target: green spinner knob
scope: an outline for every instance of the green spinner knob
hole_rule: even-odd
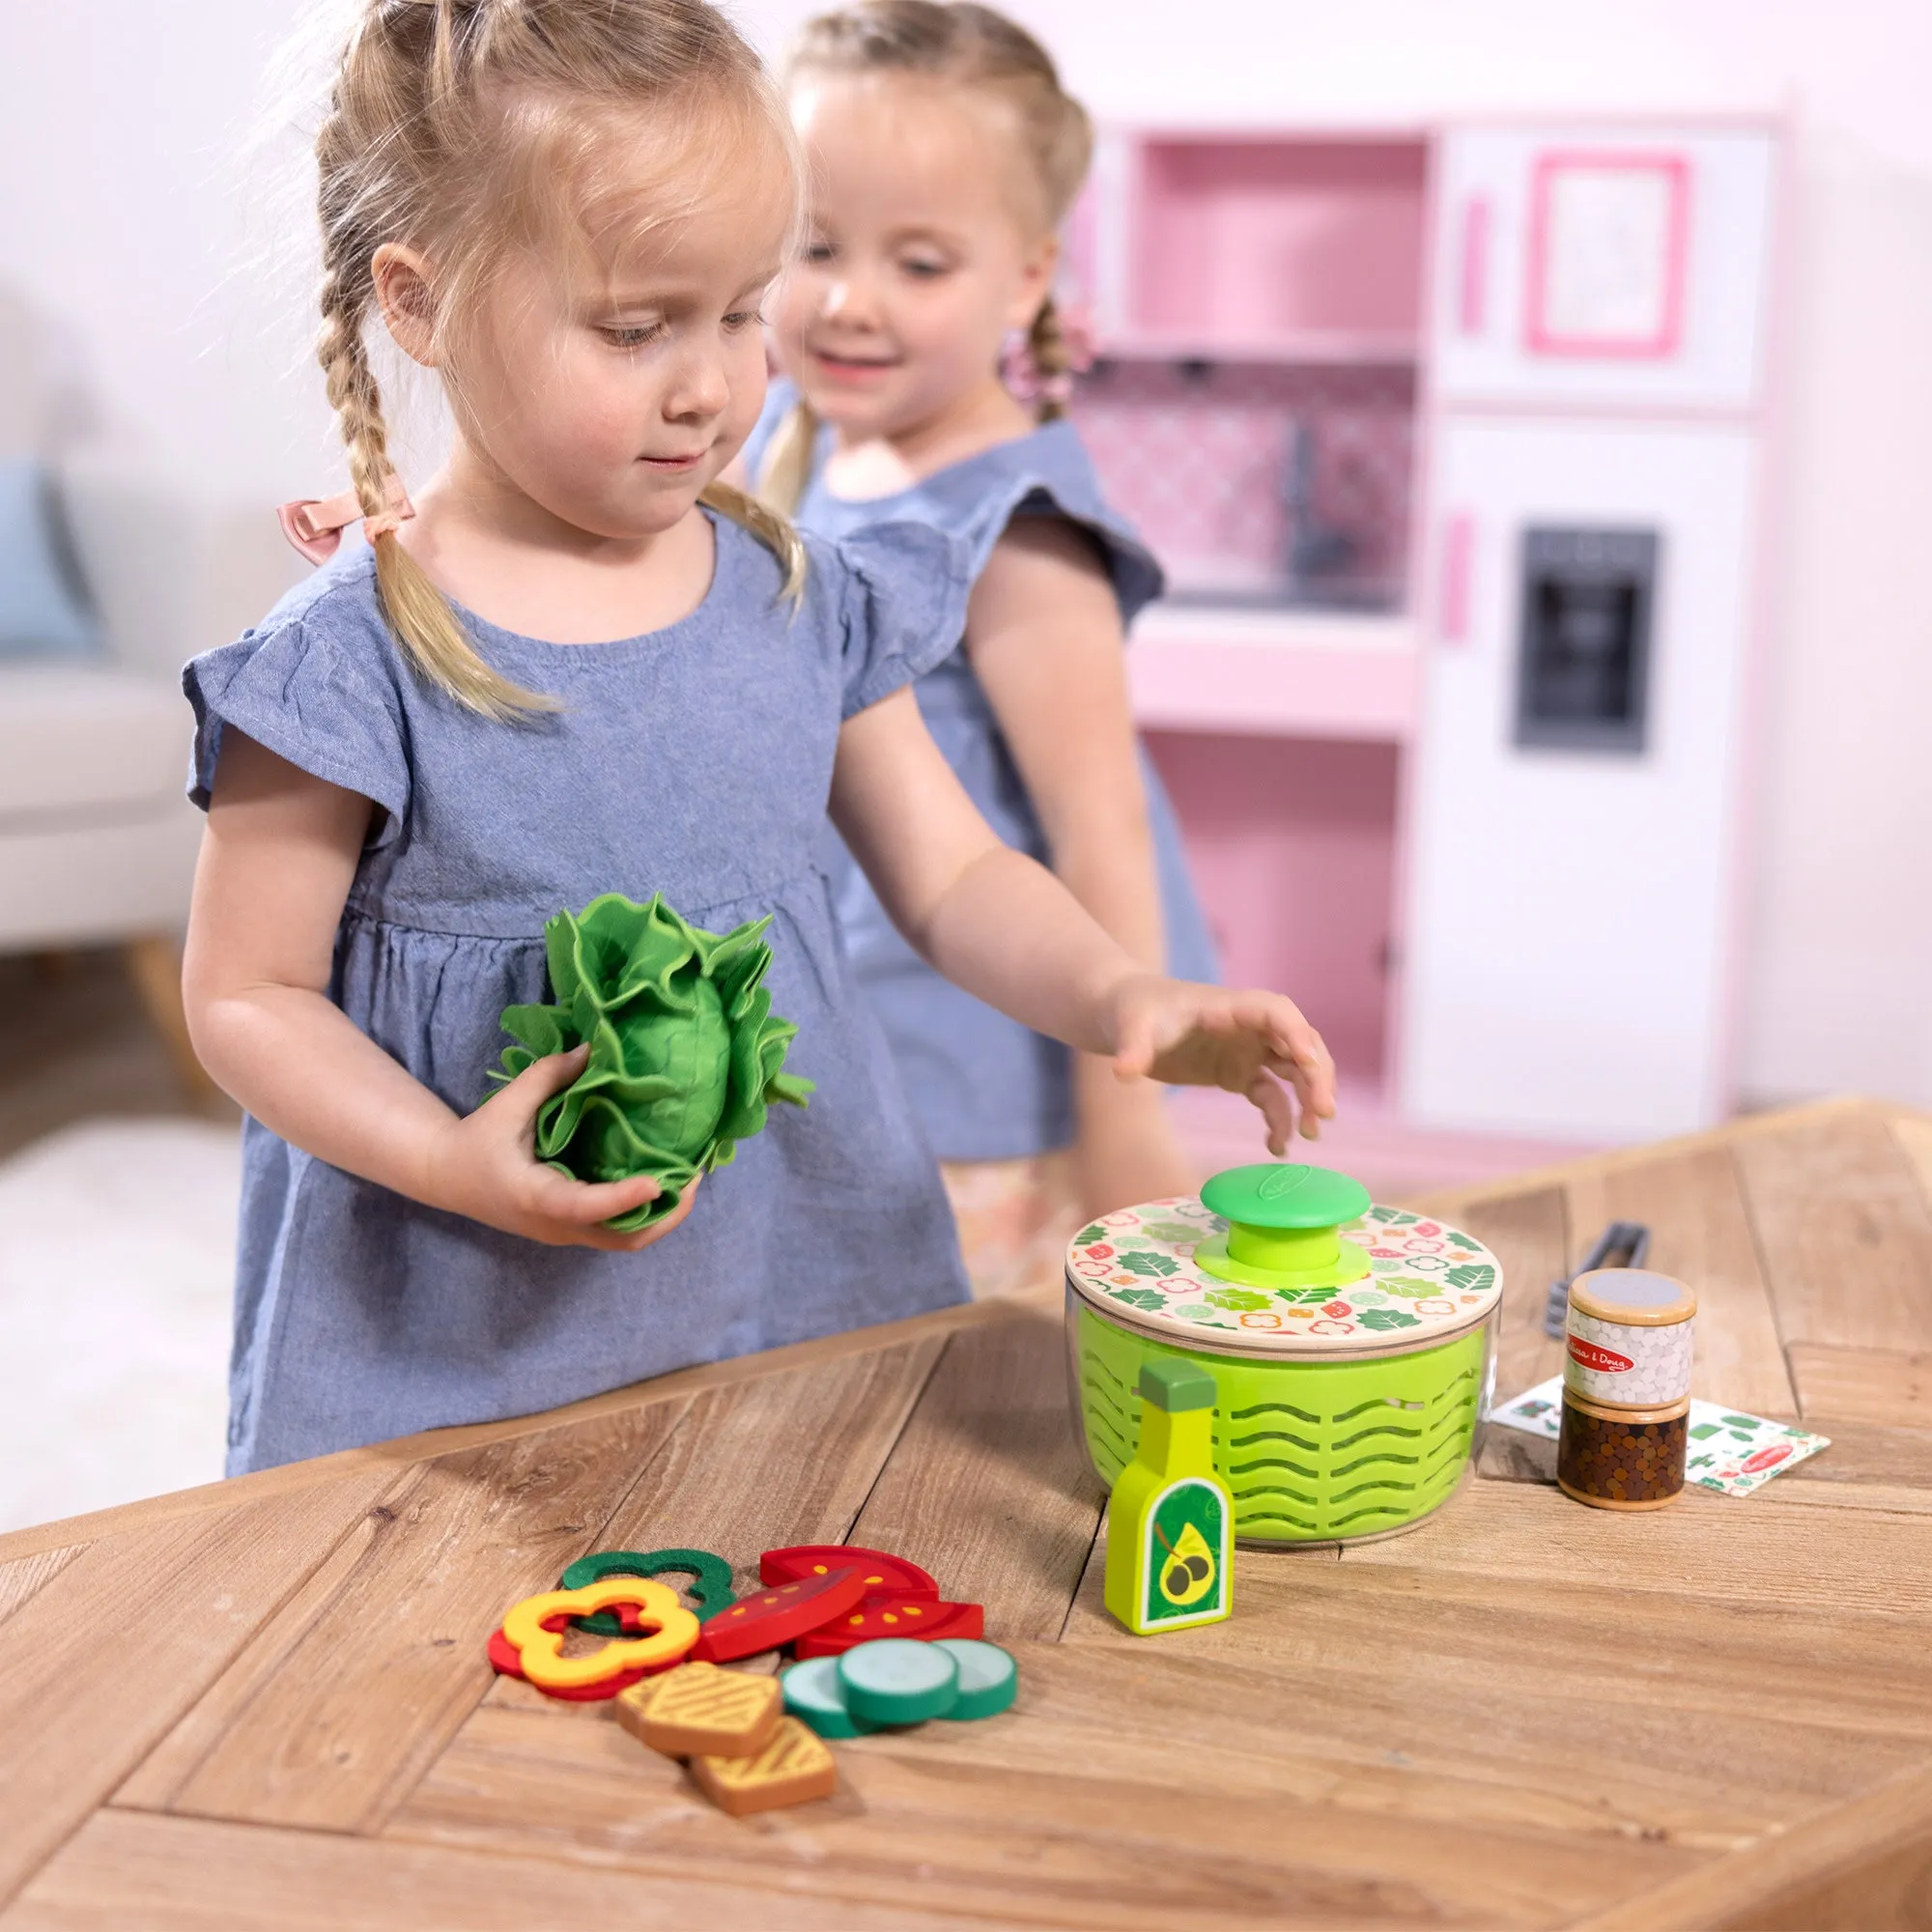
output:
[[[1361,1247],[1341,1238],[1340,1230],[1364,1215],[1372,1204],[1368,1191],[1352,1179],[1323,1168],[1293,1163],[1263,1163],[1222,1171],[1202,1187],[1202,1203],[1230,1224],[1225,1236],[1215,1236],[1199,1245],[1194,1259],[1207,1273],[1250,1286],[1272,1289],[1344,1286],[1369,1273],[1369,1259]]]

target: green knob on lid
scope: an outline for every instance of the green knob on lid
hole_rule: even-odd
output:
[[[1217,1398],[1217,1385],[1211,1374],[1195,1364],[1179,1359],[1146,1361],[1141,1368],[1138,1386],[1141,1396],[1159,1409],[1169,1413],[1214,1407]]]
[[[1266,1162],[1224,1170],[1204,1183],[1201,1198],[1209,1210],[1232,1222],[1265,1230],[1336,1229],[1361,1217],[1372,1205],[1368,1190],[1352,1179],[1330,1170],[1303,1164]]]
[[[1203,1185],[1202,1203],[1230,1223],[1228,1233],[1202,1244],[1195,1259],[1207,1272],[1258,1287],[1342,1286],[1370,1272],[1363,1251],[1340,1240],[1337,1230],[1366,1213],[1372,1204],[1368,1191],[1354,1179],[1326,1169],[1294,1163],[1262,1163],[1222,1171]]]

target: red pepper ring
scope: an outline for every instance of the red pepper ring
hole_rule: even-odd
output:
[[[633,1666],[590,1685],[548,1690],[543,1694],[570,1701],[597,1701],[612,1697],[652,1672]],[[489,1638],[487,1652],[490,1662],[497,1673],[526,1681],[519,1653],[499,1627]],[[569,1623],[568,1617],[545,1619],[545,1629],[560,1630]],[[628,1616],[633,1629],[637,1623],[632,1606],[622,1606],[617,1613],[621,1619]],[[671,1662],[661,1668],[675,1667]]]
[[[504,1642],[518,1653],[519,1672],[546,1692],[600,1686],[624,1671],[659,1668],[683,1659],[698,1638],[698,1623],[668,1587],[648,1579],[614,1577],[578,1589],[542,1592],[513,1605],[500,1625]],[[588,1655],[564,1657],[563,1648],[569,1619],[627,1605],[636,1607],[642,1634],[620,1638]]]

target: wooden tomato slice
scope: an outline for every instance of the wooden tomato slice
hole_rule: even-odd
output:
[[[799,1658],[838,1655],[858,1644],[880,1638],[902,1637],[930,1641],[942,1638],[978,1638],[983,1635],[983,1607],[977,1604],[958,1604],[875,1592],[869,1593],[857,1610],[822,1626],[798,1639],[796,1648]]]
[[[767,1584],[782,1584],[855,1564],[862,1569],[865,1588],[868,1594],[881,1592],[931,1601],[939,1598],[939,1584],[931,1575],[910,1560],[861,1546],[797,1546],[765,1551],[759,1562],[760,1577]]]
[[[701,1662],[723,1662],[781,1646],[859,1606],[867,1588],[860,1569],[840,1568],[771,1588],[743,1599],[703,1624],[691,1655]]]

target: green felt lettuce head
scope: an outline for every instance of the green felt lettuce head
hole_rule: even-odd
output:
[[[578,915],[562,911],[546,923],[546,951],[554,1005],[513,1006],[504,1010],[500,1025],[521,1044],[506,1049],[494,1080],[508,1081],[538,1059],[590,1042],[588,1062],[576,1081],[547,1101],[536,1116],[535,1146],[539,1159],[584,1181],[611,1181],[649,1173],[665,1189],[657,1199],[609,1223],[620,1232],[641,1228],[671,1213],[692,1179],[733,1159],[736,1143],[762,1130],[770,1101],[804,1105],[813,1083],[781,1070],[796,1026],[771,1014],[771,996],[761,983],[773,954],[761,936],[769,921],[754,921],[722,936],[690,924],[657,895],[643,906],[614,893],[597,897]]]

